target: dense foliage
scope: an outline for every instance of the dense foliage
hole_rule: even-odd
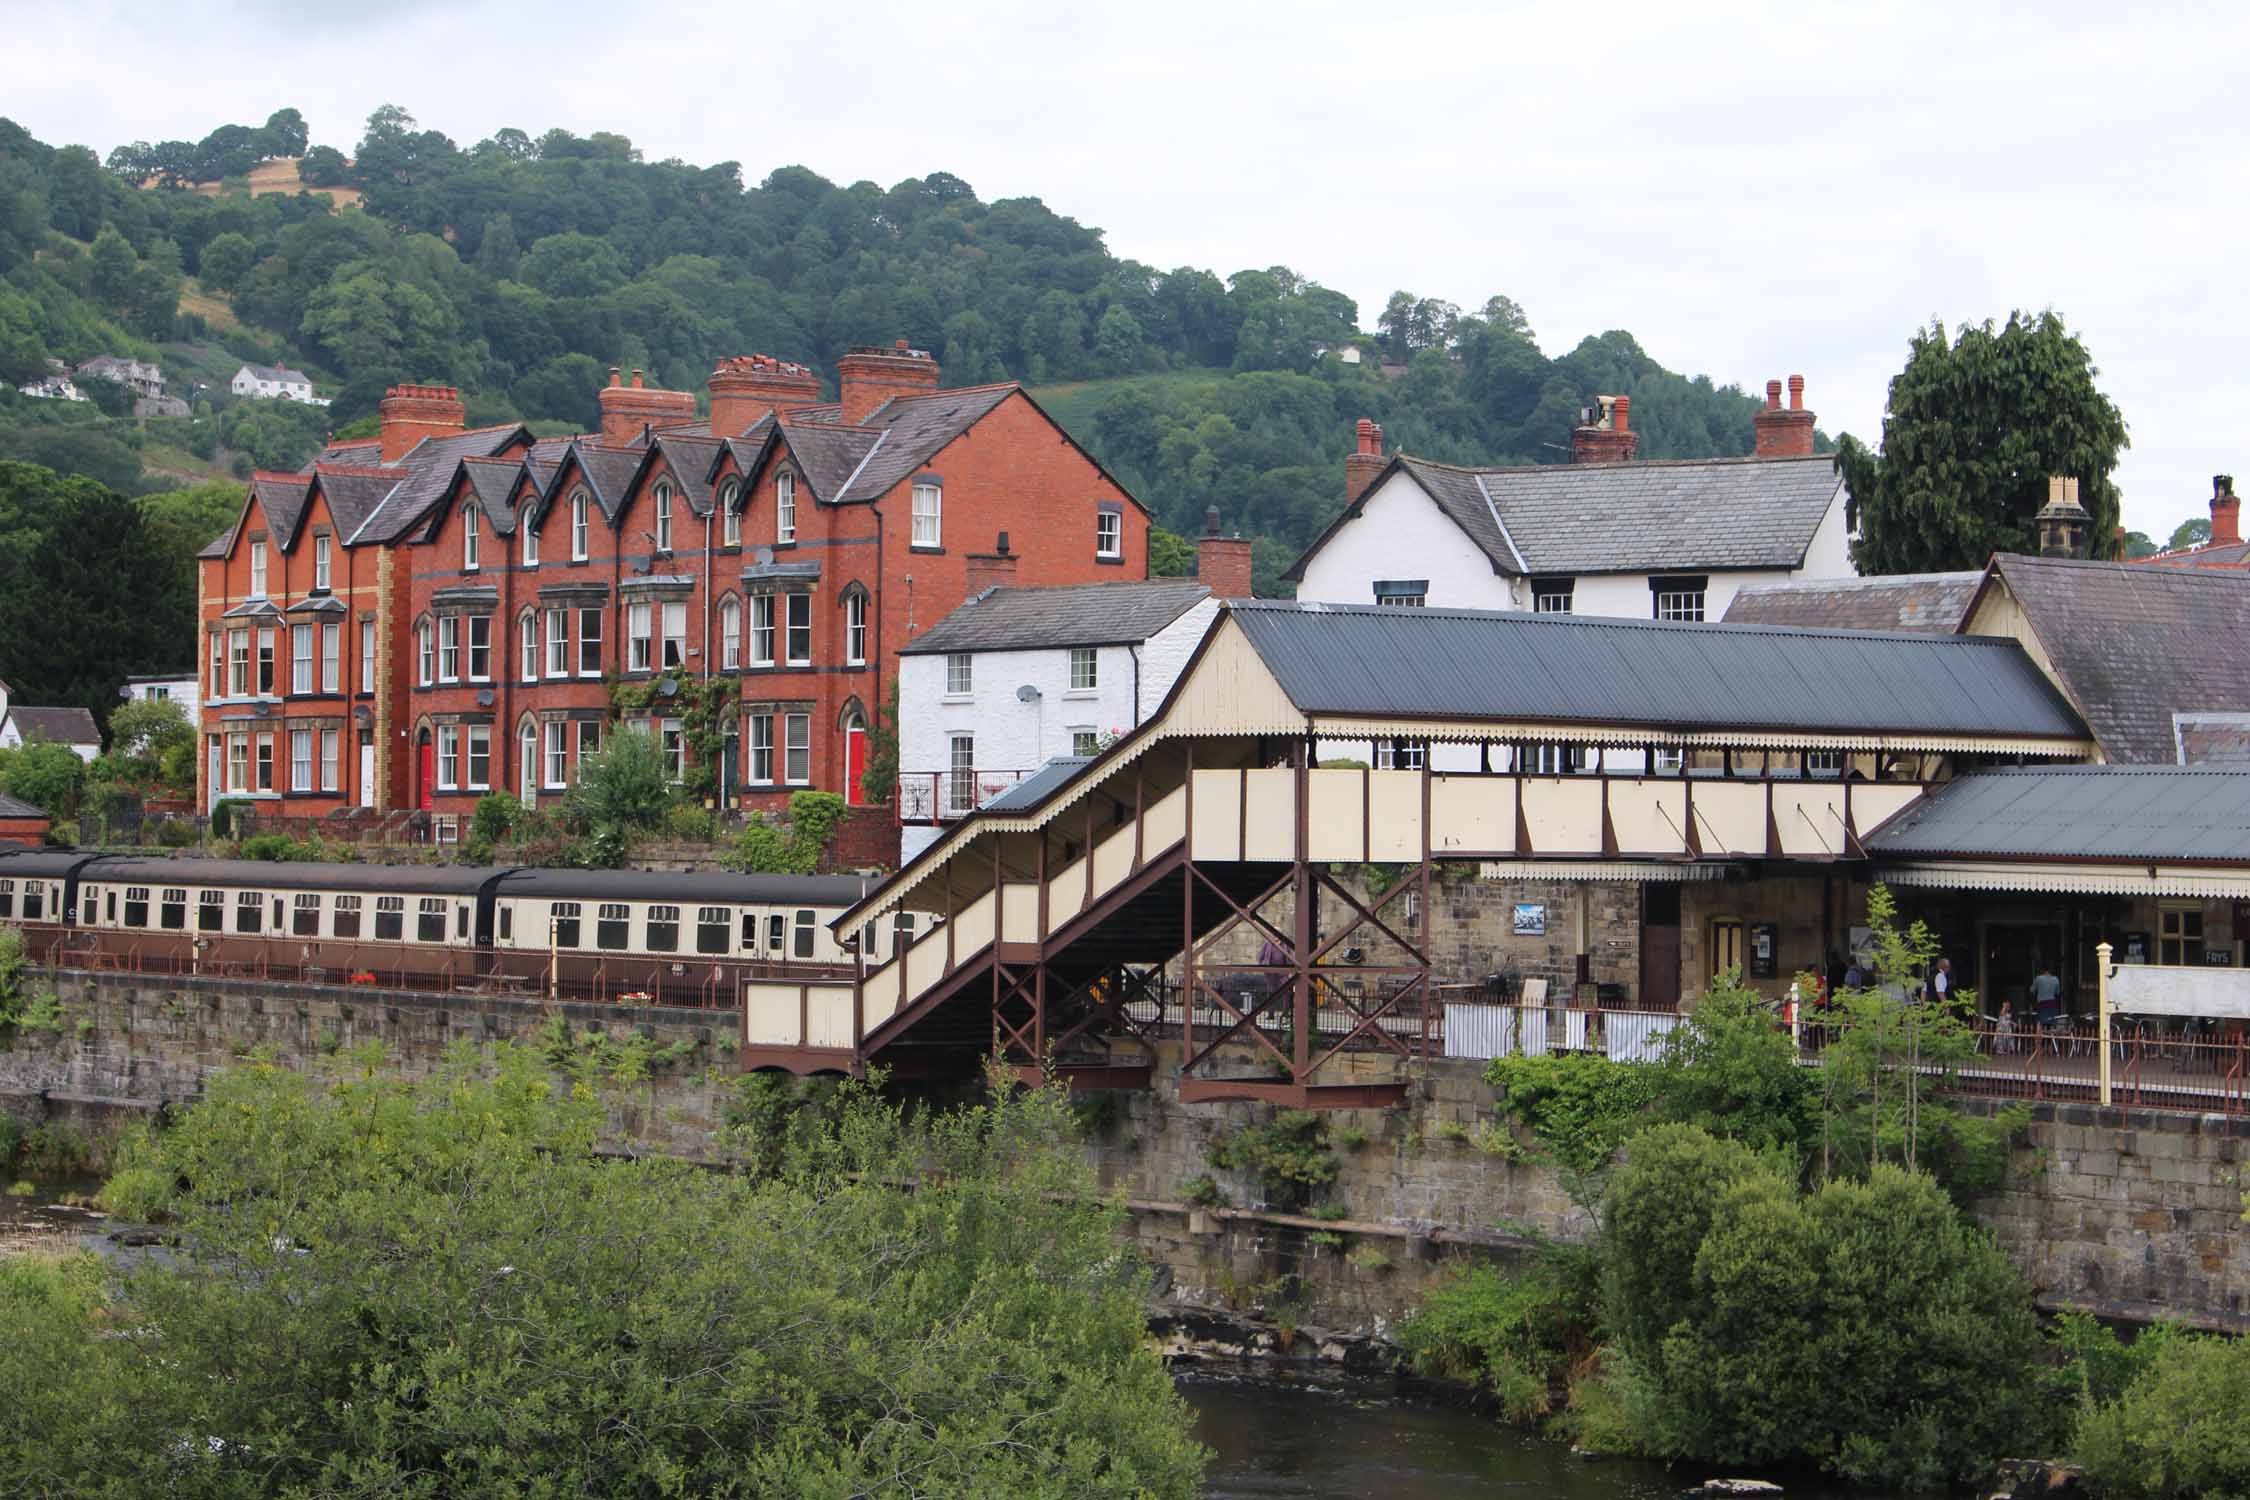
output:
[[[2138,1362],[2139,1370],[2117,1399],[2090,1405],[2080,1420],[2074,1454],[2098,1492],[2172,1500],[2250,1494],[2250,1343],[2250,1339],[2171,1334]]]
[[[1201,1466],[1179,1400],[1143,1338],[1140,1277],[1115,1251],[1117,1212],[1095,1199],[1059,1097],[1027,1096],[911,1122],[863,1088],[761,1157],[765,1172],[720,1174],[681,1163],[595,1156],[604,1103],[586,1086],[558,1092],[541,1057],[511,1050],[486,1063],[458,1051],[434,1077],[409,1084],[376,1056],[317,1077],[253,1065],[223,1076],[173,1130],[146,1144],[112,1183],[111,1202],[172,1217],[184,1252],[123,1274],[10,1266],[0,1278],[0,1470],[7,1493],[104,1495],[1129,1496],[1192,1496]]]
[[[1940,323],[1914,333],[1905,369],[1891,382],[1879,454],[1847,437],[1838,457],[1861,528],[1854,559],[1865,573],[1907,573],[1981,568],[1994,552],[2038,552],[2036,513],[2047,501],[2051,475],[2077,476],[2097,556],[2113,555],[2120,497],[2112,475],[2128,440],[2123,416],[2095,384],[2098,373],[2086,348],[2052,309],[2038,314],[2011,313],[2005,325],[1964,325],[1950,342]]]

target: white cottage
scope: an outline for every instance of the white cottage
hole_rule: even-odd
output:
[[[1628,396],[1602,397],[1574,434],[1572,464],[1470,469],[1381,451],[1380,429],[1363,419],[1347,469],[1348,506],[1283,576],[1296,580],[1300,600],[1571,613],[1681,621],[1721,620],[1736,592],[1747,587],[1853,576],[1846,492],[1830,456],[1814,454],[1813,413],[1803,407],[1803,378],[1790,377],[1790,406],[1781,403],[1782,382],[1769,382],[1767,406],[1755,418],[1755,457],[1637,462]]]
[[[315,397],[312,382],[307,374],[284,367],[243,364],[230,381],[230,390],[237,398],[286,399],[314,405],[328,405],[327,401]]]
[[[1077,764],[1141,723],[1165,697],[1216,613],[1220,595],[1195,578],[987,590],[978,593],[902,650],[899,670],[900,782],[897,805],[902,826],[902,857],[910,860],[952,823],[1058,760]]]

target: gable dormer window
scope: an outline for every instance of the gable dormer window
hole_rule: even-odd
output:
[[[572,560],[583,561],[588,558],[588,497],[585,490],[581,489],[574,492],[571,498]]]
[[[539,537],[527,504],[519,517],[518,523],[522,529],[521,549],[523,566],[536,567],[539,563]]]
[[[331,556],[331,538],[326,535],[316,535],[314,539],[314,591],[321,593],[330,593],[332,579]]]
[[[1654,575],[1649,580],[1652,597],[1652,617],[1658,620],[1699,622],[1705,620],[1705,607],[1708,578],[1704,575]]]
[[[1571,576],[1536,576],[1530,581],[1534,612],[1545,613],[1574,613],[1575,578]]]
[[[658,552],[667,553],[672,552],[672,487],[667,483],[659,483],[654,490],[655,524],[655,547]]]
[[[250,566],[250,593],[253,598],[263,598],[267,596],[268,572],[267,544],[261,539],[252,543],[249,556]]]
[[[783,544],[794,543],[796,536],[796,483],[794,473],[786,470],[778,475],[776,481],[776,541]]]
[[[742,520],[738,506],[740,489],[737,481],[729,480],[722,488],[719,501],[722,530],[722,546],[739,547],[742,543]]]
[[[480,512],[474,506],[463,509],[463,567],[465,571],[477,571],[480,567]]]

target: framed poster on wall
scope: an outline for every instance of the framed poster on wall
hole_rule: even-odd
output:
[[[1514,903],[1512,918],[1512,933],[1517,936],[1544,936],[1546,932],[1546,905],[1538,903]]]
[[[1774,923],[1751,924],[1748,936],[1748,966],[1750,975],[1755,978],[1774,978],[1777,973],[1778,929]]]

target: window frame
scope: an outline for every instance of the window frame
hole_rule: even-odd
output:
[[[776,665],[776,616],[773,593],[759,593],[752,597],[750,625],[750,647],[749,664],[754,667],[770,667]]]
[[[812,781],[811,716],[810,712],[788,712],[783,715],[782,769],[784,785],[809,786]]]
[[[672,508],[673,492],[671,485],[665,481],[659,481],[652,489],[652,507],[655,525],[654,550],[660,554],[670,554],[674,550],[672,538],[673,528]]]
[[[910,550],[936,550],[942,548],[943,489],[941,484],[927,480],[918,480],[910,488]]]
[[[742,544],[742,516],[738,505],[740,482],[730,478],[721,487],[718,504],[721,516],[721,547],[739,548]]]
[[[1099,691],[1098,647],[1074,646],[1069,649],[1069,691],[1075,693],[1090,693]]]
[[[334,695],[341,692],[342,674],[341,622],[326,622],[321,625],[319,633],[320,656],[319,679],[321,693]]]
[[[478,614],[467,617],[468,630],[467,634],[466,681],[480,683],[492,681],[493,616]]]
[[[605,611],[599,607],[581,607],[578,611],[577,674],[581,679],[602,677],[601,654],[603,642],[602,635]]]
[[[777,545],[793,545],[796,541],[796,477],[792,470],[784,469],[777,473],[775,482],[776,504],[775,535]]]
[[[1122,511],[1102,509],[1096,512],[1096,556],[1101,559],[1114,560],[1122,558]]]
[[[572,560],[578,562],[587,561],[589,554],[589,539],[588,496],[586,490],[581,487],[573,492],[571,499]]]
[[[739,670],[741,661],[742,635],[741,600],[731,595],[720,602],[721,669],[727,671]]]
[[[332,563],[331,538],[325,534],[316,534],[314,538],[314,569],[313,592],[321,594],[332,592]]]
[[[867,595],[862,591],[855,590],[847,595],[844,602],[845,619],[844,628],[846,665],[866,665],[867,623]]]
[[[974,695],[974,653],[964,652],[949,653],[946,659],[946,679],[944,696],[963,700]]]
[[[290,691],[294,695],[310,695],[314,690],[314,626],[310,622],[293,624],[290,629],[291,681]]]
[[[464,572],[476,572],[481,570],[481,531],[479,510],[474,504],[463,507],[462,514],[463,521],[462,566]]]
[[[784,625],[783,648],[786,654],[785,664],[791,666],[806,666],[812,663],[812,629],[811,594],[804,592],[792,591],[784,596]]]
[[[775,779],[775,714],[768,712],[752,712],[748,717],[750,725],[748,752],[744,760],[746,784],[771,785]]]

